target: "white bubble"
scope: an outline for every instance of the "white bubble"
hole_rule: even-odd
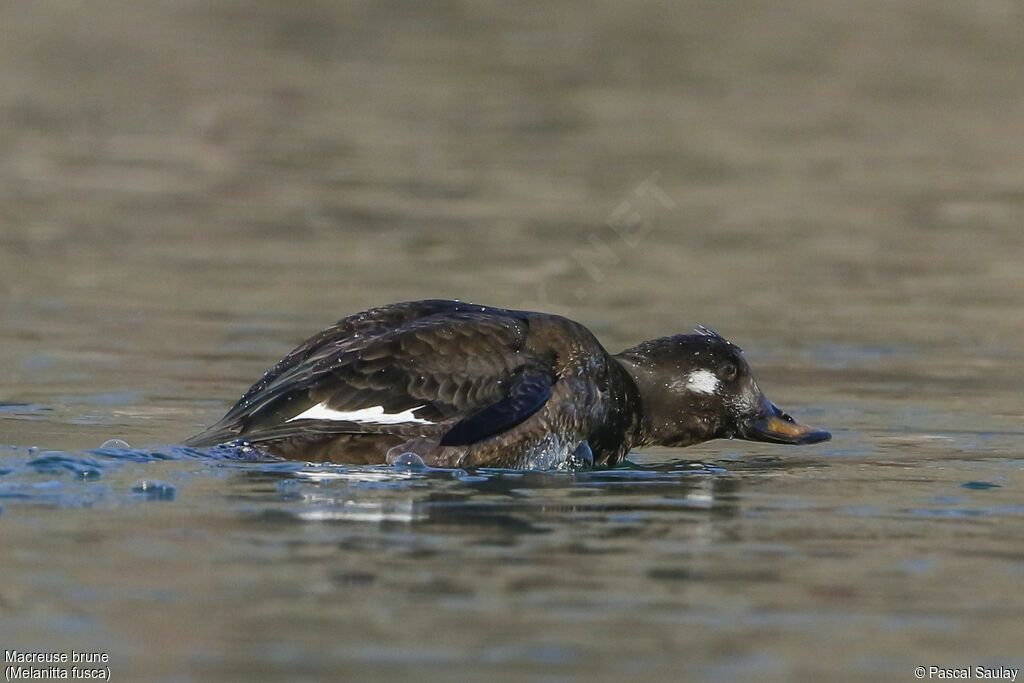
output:
[[[389,456],[388,460],[391,465],[397,469],[404,470],[423,470],[427,467],[423,459],[417,453],[411,452],[404,452],[392,458]]]

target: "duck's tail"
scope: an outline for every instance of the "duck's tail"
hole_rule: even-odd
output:
[[[210,447],[215,446],[233,441],[239,438],[239,433],[236,426],[229,424],[222,420],[199,433],[183,441],[181,444],[187,447]]]

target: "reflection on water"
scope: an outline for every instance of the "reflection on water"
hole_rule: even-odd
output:
[[[470,518],[482,499],[490,501],[481,509],[511,513],[536,512],[535,499],[566,496],[557,508],[545,503],[543,511],[609,510],[598,490],[614,496],[618,506],[631,510],[683,508],[706,509],[723,504],[720,494],[728,489],[727,470],[710,464],[669,462],[648,466],[629,463],[624,467],[563,473],[483,468],[473,470],[396,466],[348,466],[280,460],[271,456],[253,460],[245,452],[222,447],[199,449],[175,446],[160,450],[103,448],[81,454],[7,447],[1,463],[0,497],[26,505],[116,507],[134,501],[175,500],[178,485],[142,478],[125,490],[99,483],[113,479],[120,481],[129,465],[180,463],[179,475],[198,466],[204,475],[212,468],[234,472],[248,483],[273,483],[275,505],[262,511],[282,518],[369,521],[430,521],[446,517],[454,507],[456,518]],[[266,505],[269,499],[261,492],[257,498]],[[654,495],[668,491],[670,498]],[[404,512],[384,512],[391,507]]]
[[[913,434],[864,458],[842,446],[872,439],[859,432],[839,437],[829,452],[797,451],[719,442],[711,449],[635,454],[623,468],[558,473],[484,469],[472,471],[409,467],[357,467],[282,461],[250,462],[227,450],[108,448],[78,453],[7,447],[0,458],[0,500],[12,555],[5,561],[19,581],[0,589],[7,612],[21,615],[20,646],[27,647],[34,632],[57,646],[116,642],[119,657],[137,667],[155,659],[124,632],[119,610],[129,608],[148,633],[165,633],[161,621],[189,620],[193,630],[173,636],[174,649],[198,679],[258,671],[270,679],[289,674],[298,661],[308,676],[325,679],[342,666],[354,676],[548,676],[752,677],[787,678],[826,672],[838,662],[855,678],[900,670],[980,630],[987,636],[965,640],[988,660],[1009,665],[1018,619],[1003,590],[1021,578],[1019,485],[1024,462],[1016,451],[1022,434],[988,435],[990,456],[972,460],[968,435],[939,439],[938,459],[926,449],[935,439]],[[850,640],[866,643],[882,638],[873,656],[861,655],[841,644]],[[971,574],[971,593],[949,592],[964,571]],[[831,654],[808,665],[808,647]],[[714,455],[712,460],[677,459],[679,455]],[[68,603],[78,616],[67,622]]]

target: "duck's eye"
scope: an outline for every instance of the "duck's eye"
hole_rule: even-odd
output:
[[[727,362],[722,367],[720,371],[723,379],[729,381],[735,379],[738,374],[738,369],[735,363]]]

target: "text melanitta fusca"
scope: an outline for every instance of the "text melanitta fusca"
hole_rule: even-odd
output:
[[[253,385],[219,422],[184,443],[199,447],[236,442],[291,459],[360,464],[392,463],[400,453],[415,452],[429,465],[445,467],[481,466],[547,469],[570,462],[614,466],[633,448],[656,445],[678,448],[721,437],[790,444],[816,443],[831,438],[828,432],[803,426],[773,404],[758,387],[739,348],[703,326],[694,334],[657,338],[611,356],[583,325],[560,316],[488,307],[455,301],[428,300],[387,305],[349,316],[302,343]]]

